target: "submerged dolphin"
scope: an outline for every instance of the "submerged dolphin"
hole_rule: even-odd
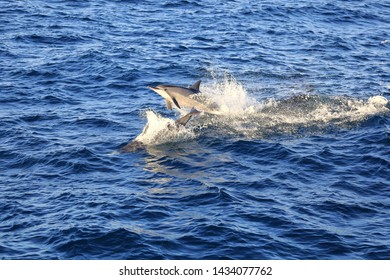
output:
[[[200,80],[196,82],[189,88],[174,85],[170,85],[162,84],[155,87],[150,86],[148,87],[163,97],[166,101],[167,108],[172,111],[172,102],[180,109],[182,107],[195,108],[202,111],[212,114],[218,114],[218,112],[199,102],[193,99],[192,95],[200,93],[199,87],[201,82]]]
[[[141,141],[137,140],[138,139],[147,133],[149,126],[149,124],[147,124],[140,135],[135,138],[135,140],[132,141],[127,144],[119,150],[120,153],[131,152],[144,148],[146,146]],[[194,108],[192,108],[190,112],[184,116],[176,120],[174,125],[169,124],[167,128],[170,129],[176,129],[181,126],[185,126],[191,118],[192,116],[200,114],[202,112],[200,112]]]

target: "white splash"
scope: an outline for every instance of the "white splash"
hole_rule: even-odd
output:
[[[257,103],[255,99],[250,97],[247,92],[243,85],[238,82],[232,77],[225,74],[222,82],[215,78],[213,79],[212,83],[203,85],[202,92],[219,107],[218,111],[223,115],[234,115],[253,112]]]
[[[165,118],[158,114],[152,111],[146,111],[147,124],[145,126],[141,134],[134,139],[146,145],[158,145],[171,142],[178,142],[195,138],[195,133],[190,129],[183,126],[177,126],[174,120],[169,118]]]
[[[215,116],[208,119],[203,119],[202,128],[209,127],[224,135],[233,135],[250,139],[257,139],[280,133],[294,134],[299,131],[302,132],[302,128],[310,128],[310,131],[320,131],[327,127],[336,125],[341,127],[346,126],[363,121],[372,116],[389,113],[388,100],[382,96],[374,96],[366,100],[351,98],[353,97],[309,95],[305,93],[299,94],[283,99],[276,100],[272,98],[258,101],[253,97],[249,95],[244,86],[232,77],[225,74],[222,79],[214,78],[212,82],[204,85],[202,90],[207,96],[211,100],[219,106],[220,116]]]
[[[312,112],[310,112],[309,116],[312,121],[320,121],[326,123],[331,123],[340,124],[348,122],[355,122],[362,121],[368,117],[380,114],[389,112],[389,109],[387,107],[388,101],[385,97],[381,96],[372,96],[367,101],[363,100],[344,97],[337,97],[329,98],[320,104],[317,109]]]

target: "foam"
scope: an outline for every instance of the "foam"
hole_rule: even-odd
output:
[[[240,114],[253,112],[255,107],[257,103],[255,99],[249,96],[246,90],[243,85],[238,82],[231,76],[225,75],[222,81],[215,79],[209,84],[205,84],[202,90],[208,98],[218,105],[219,111],[222,115],[236,115]]]
[[[146,145],[158,145],[166,143],[174,142],[178,142],[195,138],[195,134],[192,130],[187,128],[183,126],[176,126],[175,121],[171,119],[162,117],[162,116],[150,110],[146,112],[147,123],[145,126],[142,133],[137,136],[135,140],[140,142]]]

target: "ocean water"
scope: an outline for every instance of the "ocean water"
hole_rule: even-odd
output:
[[[381,0],[343,1],[215,1],[211,0],[143,1],[96,0],[92,1],[27,0],[0,2],[0,259],[390,259],[390,62],[390,2]],[[164,100],[146,86],[164,83],[188,86],[201,79],[200,96],[218,104],[220,114],[195,116],[185,127],[169,130],[169,124],[189,110],[167,110]],[[120,148],[136,138],[143,143],[140,148],[128,153],[119,153]]]

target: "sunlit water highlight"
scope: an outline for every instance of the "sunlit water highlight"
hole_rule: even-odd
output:
[[[134,1],[116,0],[78,1],[58,0],[0,1],[0,258],[5,259],[390,259],[390,211],[390,127],[389,116],[390,80],[390,5],[385,1],[223,1]],[[172,128],[173,122],[188,111],[168,111],[162,98],[146,87],[163,83],[187,86],[202,79],[200,99],[218,107],[220,115],[197,115],[184,127]],[[126,153],[119,153],[121,147],[136,139],[142,142],[139,149]]]

